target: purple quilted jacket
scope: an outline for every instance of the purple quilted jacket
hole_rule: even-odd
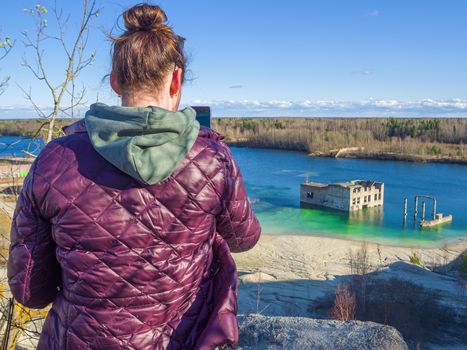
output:
[[[260,237],[260,226],[249,204],[239,169],[229,149],[221,140],[221,135],[202,127],[193,146],[168,178],[154,185],[143,185],[111,164],[98,154],[90,140],[83,121],[68,128],[69,135],[49,143],[34,162],[19,197],[13,221],[8,269],[9,284],[14,297],[22,304],[32,308],[43,308],[52,302],[40,339],[38,349],[210,349],[222,344],[234,344],[238,341],[237,308],[237,281],[236,268],[230,252],[241,252],[252,248]]]

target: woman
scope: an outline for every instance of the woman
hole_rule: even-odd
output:
[[[125,11],[123,15],[127,31],[114,39],[111,86],[122,98],[122,107],[93,104],[84,119],[66,128],[66,136],[49,143],[33,163],[19,198],[13,221],[8,269],[9,284],[14,297],[22,304],[32,308],[41,308],[53,303],[44,325],[38,349],[211,349],[224,344],[234,345],[238,338],[236,295],[236,267],[229,252],[241,252],[252,248],[260,237],[260,226],[249,204],[239,169],[230,151],[216,132],[199,126],[192,108],[178,111],[185,68],[182,40],[166,23],[166,16],[159,7],[142,4]]]

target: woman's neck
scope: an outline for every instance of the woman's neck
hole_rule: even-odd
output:
[[[162,96],[147,95],[143,94],[138,94],[124,93],[122,96],[122,106],[129,107],[143,107],[154,106],[169,110],[173,110],[173,105],[170,98],[165,98]]]

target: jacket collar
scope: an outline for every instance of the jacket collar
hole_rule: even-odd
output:
[[[62,128],[63,132],[67,135],[70,135],[76,133],[83,133],[87,132],[84,119],[81,119],[73,123]]]
[[[73,123],[62,128],[63,132],[67,135],[70,135],[76,133],[86,133],[87,131],[84,118],[79,120]],[[201,137],[213,139],[217,141],[221,141],[225,138],[224,137],[223,135],[209,128],[202,126],[201,125],[199,136]]]

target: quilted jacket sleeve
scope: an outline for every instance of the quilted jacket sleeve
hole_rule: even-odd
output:
[[[228,156],[228,160],[226,168],[224,193],[222,199],[222,211],[217,218],[217,231],[227,242],[232,252],[241,252],[249,250],[256,244],[260,237],[261,229],[260,225],[252,209],[248,199],[241,172],[236,162],[227,146],[226,147]]]
[[[11,238],[8,263],[8,281],[12,294],[19,303],[31,308],[43,308],[54,300],[59,282],[60,272],[55,255],[55,244],[52,238],[50,222],[42,217],[36,199],[48,190],[48,184],[35,173],[37,158],[26,178],[25,177],[23,188],[19,196],[13,218],[11,233]]]

